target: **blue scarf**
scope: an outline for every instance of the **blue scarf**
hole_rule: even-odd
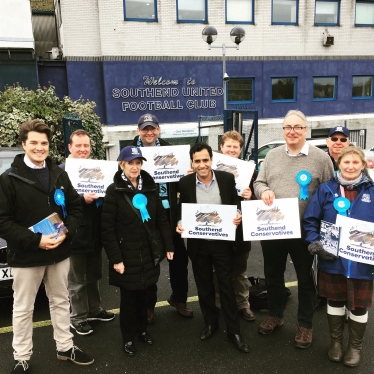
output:
[[[166,209],[170,207],[168,200],[168,188],[166,183],[157,183],[159,188],[159,195],[162,201],[164,208]],[[137,140],[137,147],[143,147],[143,144],[140,137],[140,135]],[[155,146],[161,146],[159,139],[157,137],[156,141]]]

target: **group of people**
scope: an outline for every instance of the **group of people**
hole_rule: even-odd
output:
[[[78,194],[73,187],[63,165],[57,166],[48,155],[52,134],[48,126],[38,120],[23,123],[20,128],[20,137],[25,154],[16,156],[11,168],[0,176],[0,236],[8,242],[8,262],[14,278],[13,335],[14,363],[12,372],[27,372],[32,352],[32,316],[36,294],[43,280],[49,301],[58,359],[71,361],[79,365],[91,365],[94,361],[93,357],[74,345],[70,327],[80,335],[92,334],[93,330],[90,321],[112,321],[115,315],[101,307],[99,283],[102,275],[102,247],[106,252],[109,262],[109,283],[120,288],[120,327],[125,355],[135,356],[135,337],[147,345],[154,344],[146,326],[155,322],[155,308],[160,265],[153,252],[153,239],[162,241],[168,261],[172,293],[167,302],[184,318],[193,318],[193,311],[187,306],[188,286],[188,257],[192,264],[204,325],[200,335],[202,342],[210,339],[219,329],[220,309],[224,318],[228,338],[241,353],[248,353],[250,349],[240,333],[240,314],[247,322],[256,320],[248,302],[249,288],[246,272],[250,243],[243,240],[240,204],[241,200],[260,199],[269,207],[275,199],[297,197],[302,228],[302,239],[261,240],[270,314],[259,324],[259,333],[266,335],[283,325],[286,294],[284,275],[288,254],[294,265],[298,282],[298,307],[295,347],[308,348],[312,342],[312,325],[317,295],[311,271],[314,257],[318,256],[318,294],[327,299],[327,311],[331,340],[328,356],[331,361],[343,361],[346,366],[359,366],[361,359],[361,349],[373,292],[374,267],[332,255],[324,250],[319,240],[321,220],[334,223],[339,212],[333,204],[338,197],[345,197],[348,202],[346,215],[374,223],[374,214],[368,205],[374,197],[373,181],[365,175],[366,160],[359,147],[349,146],[349,130],[341,125],[331,129],[327,140],[329,154],[307,143],[307,120],[302,112],[293,109],[286,114],[283,124],[285,144],[269,152],[251,184],[238,197],[233,174],[212,169],[212,148],[207,144],[197,143],[190,148],[191,169],[176,183],[158,183],[143,169],[142,147],[169,146],[160,136],[160,124],[153,114],[142,115],[138,122],[138,133],[131,145],[123,148],[118,157],[119,168],[103,199],[94,194]],[[236,226],[236,242],[189,238],[186,245],[180,234],[184,232],[180,205],[184,203],[236,205],[237,212],[231,223]],[[28,228],[54,212],[59,213],[68,232],[58,236],[33,233]],[[69,149],[71,158],[89,158],[91,147],[89,134],[83,130],[78,130],[70,136]],[[237,159],[242,151],[243,139],[235,130],[222,135],[220,152]],[[308,178],[308,199],[300,199],[300,182],[296,176],[302,171]],[[347,351],[343,354],[343,339],[345,308],[349,310],[349,342]],[[219,309],[215,294],[219,294]]]

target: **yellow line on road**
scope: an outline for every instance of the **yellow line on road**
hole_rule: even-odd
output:
[[[33,325],[33,329],[37,328],[49,326],[52,324],[50,320],[46,320],[44,321],[34,322]],[[0,334],[2,334],[9,333],[13,331],[13,326],[9,326],[7,327],[0,328]],[[169,305],[167,301],[161,301],[156,303],[156,308],[159,307],[163,307]],[[196,302],[198,301],[198,297],[196,296],[192,296],[187,299],[187,302]],[[297,286],[297,281],[293,282],[289,282],[284,285],[287,287],[293,287]],[[119,308],[109,310],[109,312],[111,312],[115,314],[119,314]]]

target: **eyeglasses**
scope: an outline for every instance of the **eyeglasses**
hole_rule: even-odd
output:
[[[330,137],[331,141],[336,142],[339,140],[343,143],[347,142],[348,140],[348,138],[342,138],[334,137]]]
[[[296,132],[299,132],[306,128],[306,126],[302,127],[304,126],[297,125],[295,126],[287,126],[283,127],[283,130],[286,132],[290,132],[292,130]]]
[[[151,132],[155,132],[159,130],[157,126],[157,128],[151,127],[153,128],[146,128],[139,130],[144,133]]]

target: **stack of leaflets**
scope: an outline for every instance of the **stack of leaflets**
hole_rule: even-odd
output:
[[[332,254],[337,257],[338,257],[339,247],[339,241],[341,229],[341,227],[331,223],[322,220],[321,222],[320,233],[320,240],[325,251]]]
[[[50,235],[55,233],[56,237],[55,238],[59,237],[63,233],[67,233],[68,231],[64,224],[64,223],[59,216],[58,213],[52,213],[52,214],[45,218],[41,221],[30,227],[28,228],[35,233],[40,233],[43,235]]]

